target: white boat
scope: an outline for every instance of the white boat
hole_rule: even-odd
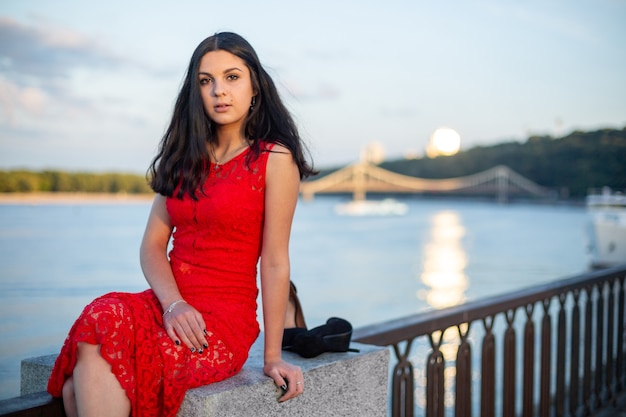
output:
[[[626,195],[621,192],[616,192],[605,186],[601,191],[592,190],[587,197],[586,202],[588,217],[587,232],[589,243],[590,266],[594,268],[604,268],[626,263]]]
[[[400,202],[394,199],[387,198],[382,200],[356,200],[336,205],[334,209],[335,213],[339,215],[356,216],[401,216],[408,213],[408,205]]]

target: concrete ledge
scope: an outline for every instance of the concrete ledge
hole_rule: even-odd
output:
[[[62,401],[56,398],[52,398],[47,392],[38,392],[0,401],[0,416],[11,417],[65,417]]]
[[[47,383],[52,370],[53,365],[58,355],[56,354],[49,355],[25,359],[21,362],[20,395],[22,396],[47,390]]]
[[[188,391],[179,411],[178,417],[226,417],[244,415],[254,415],[260,417],[286,415],[297,417],[358,416],[387,416],[389,351],[385,348],[355,343],[351,345],[361,352],[326,353],[309,360],[288,352],[284,352],[284,358],[302,368],[305,381],[305,394],[284,403],[278,403],[280,392],[271,379],[263,375],[263,344],[261,335],[250,351],[250,356],[241,372],[227,380]],[[21,395],[44,391],[56,354],[22,360]]]

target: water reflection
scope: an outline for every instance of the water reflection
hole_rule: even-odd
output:
[[[418,291],[417,297],[425,300],[429,306],[436,308],[444,308],[462,303],[465,299],[465,292],[468,286],[468,279],[464,273],[467,262],[467,256],[461,244],[461,240],[465,233],[465,229],[461,223],[458,213],[451,211],[441,211],[433,215],[431,219],[431,226],[429,239],[423,251],[424,255],[423,268],[420,277],[421,282],[426,285],[427,289]]]

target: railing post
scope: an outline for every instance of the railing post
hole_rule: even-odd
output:
[[[557,330],[557,351],[556,359],[557,363],[556,378],[555,407],[555,411],[556,417],[565,416],[565,391],[566,353],[566,322],[565,303],[567,299],[567,293],[563,293],[558,296],[559,304],[559,308]]]
[[[604,368],[604,363],[603,359],[604,349],[604,319],[605,315],[604,302],[604,296],[605,290],[604,281],[598,285],[597,290],[596,315],[596,329],[595,362],[594,401],[593,403],[595,408],[599,407],[602,401],[603,389],[602,391]]]
[[[515,310],[508,310],[505,312],[505,316],[507,323],[507,328],[504,335],[504,351],[503,374],[504,379],[503,388],[502,406],[503,408],[503,417],[515,417],[515,383],[516,373],[515,368],[516,360],[516,336],[513,324],[515,314]]]
[[[471,347],[467,339],[470,328],[470,323],[467,323],[465,332],[461,330],[462,325],[457,326],[460,338],[460,343],[457,354],[456,367],[457,367],[456,380],[456,397],[455,401],[456,411],[455,417],[471,417],[472,407],[472,401],[471,388],[472,384],[471,365]]]
[[[607,328],[606,333],[607,337],[606,344],[606,362],[605,385],[605,389],[606,393],[605,398],[610,401],[613,401],[613,382],[615,370],[614,369],[614,356],[613,352],[614,348],[614,334],[618,335],[621,333],[616,332],[615,325],[615,303],[611,301],[613,300],[617,301],[617,293],[613,290],[617,287],[616,282],[608,281],[607,286],[608,291],[607,294],[608,309],[607,316]]]
[[[624,368],[624,338],[626,337],[625,316],[625,309],[626,285],[625,277],[622,277],[617,280],[618,284],[618,292],[619,296],[617,320],[617,347],[616,370],[616,392],[621,392],[626,384],[624,380],[626,376]]]
[[[583,365],[584,369],[583,380],[583,402],[584,406],[583,415],[586,416],[591,414],[591,382],[592,378],[591,361],[591,350],[593,337],[592,336],[592,310],[593,286],[588,286],[586,289],[585,318],[584,331],[584,361]]]
[[[542,417],[550,417],[551,392],[551,378],[552,374],[551,365],[551,359],[552,329],[550,312],[549,311],[551,299],[549,298],[543,301],[543,314],[542,325],[541,348],[540,396],[539,409],[539,415]],[[560,353],[564,355],[565,351]]]
[[[525,305],[526,317],[526,323],[524,329],[523,360],[523,388],[522,417],[530,417],[534,416],[534,372],[535,340],[535,329],[532,317],[534,310],[534,304]]]
[[[481,383],[481,417],[495,417],[495,338],[492,331],[494,317],[487,317],[482,320],[486,331],[482,344],[481,371],[482,378]]]
[[[571,335],[570,342],[571,348],[570,371],[569,409],[570,415],[574,416],[577,415],[580,403],[580,344],[581,340],[580,333],[580,308],[579,306],[580,290],[573,290],[573,304],[574,304],[571,317]]]
[[[439,340],[435,343],[433,339],[433,333],[429,334],[429,339],[432,349],[427,361],[427,380],[426,417],[444,417],[444,393],[445,389],[444,380],[444,373],[445,363],[443,355],[440,349],[445,329],[441,331]]]
[[[398,361],[394,368],[392,384],[392,417],[413,417],[414,413],[414,372],[412,364],[408,358],[410,353],[411,346],[414,339],[412,338],[407,341],[404,354],[400,354],[398,344],[393,345],[394,352]]]

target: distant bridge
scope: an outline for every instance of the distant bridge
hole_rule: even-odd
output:
[[[551,191],[518,174],[506,166],[500,165],[479,173],[467,176],[445,179],[425,179],[400,174],[389,171],[366,162],[360,162],[343,168],[319,179],[302,183],[300,189],[302,195],[305,200],[311,200],[315,194],[327,194],[352,193],[355,200],[364,200],[367,192],[385,193],[458,192],[476,194],[494,194],[499,201],[506,201],[509,195],[530,195],[544,197],[551,195]]]

